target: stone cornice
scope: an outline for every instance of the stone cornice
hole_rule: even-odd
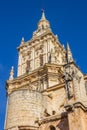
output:
[[[29,45],[29,44],[32,45],[32,43],[36,41],[42,39],[40,38],[47,36],[45,35],[51,34],[53,37],[53,33],[49,30],[48,30],[42,34],[41,35],[31,39],[32,40],[28,40],[30,41],[24,42],[26,43],[16,48],[19,50],[19,49]]]
[[[30,40],[26,42],[24,43],[26,44],[21,45],[18,47],[16,48],[19,50],[24,47],[26,47],[30,44],[32,47],[36,45],[34,43],[32,46],[32,42],[33,43],[36,41],[40,41],[41,39],[44,40],[44,37],[50,34],[55,40],[57,43],[58,44],[60,44],[58,45],[62,48],[61,49],[65,51],[65,50],[61,44],[51,30],[47,30],[47,31],[41,34],[41,35],[31,39],[32,40]],[[48,40],[48,39],[49,38],[45,39]]]
[[[51,64],[47,64],[47,62],[44,66],[40,67],[37,69],[29,73],[30,74],[27,73],[18,77],[13,80],[7,80],[7,83],[16,83],[14,82],[19,83],[22,81],[20,80],[25,80],[26,82],[27,78],[29,81],[29,78],[38,74],[43,71],[46,71],[47,73],[47,68],[50,67],[61,68],[63,66],[61,65]]]
[[[16,91],[24,87],[28,89],[29,83],[31,86],[32,83],[37,82],[41,79],[43,78],[43,79],[48,77],[51,76],[52,78],[52,75],[57,77],[58,76],[58,72],[62,74],[62,69],[61,71],[62,66],[60,66],[53,64],[45,64],[44,66],[40,67],[37,69],[29,73],[30,74],[27,73],[12,80],[7,80],[6,83],[6,87],[8,94],[9,94],[14,91]],[[47,91],[51,91],[51,89],[54,89],[52,90],[57,89],[64,86],[60,84],[62,83],[58,84],[54,86],[51,88],[51,87],[47,89]],[[52,68],[50,67],[55,68],[53,70],[57,69],[57,72],[49,72],[49,68]]]
[[[37,130],[39,128],[35,126],[19,126],[18,128],[21,130],[25,130],[23,129],[27,130],[31,130],[32,129]]]
[[[84,111],[87,112],[87,107],[81,102],[79,101],[72,104],[69,104],[65,105],[65,108],[67,112],[75,111],[73,110],[76,108],[80,108]]]
[[[57,84],[46,89],[47,90],[42,91],[42,93],[47,92],[53,91],[58,89],[66,87],[65,86],[65,84],[63,83],[61,84]]]
[[[15,126],[8,128],[11,129],[19,128],[21,130],[27,129],[25,130],[29,129],[33,129],[37,130],[38,127],[34,126]],[[9,129],[4,129],[4,130],[8,130]]]

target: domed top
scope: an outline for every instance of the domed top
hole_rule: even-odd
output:
[[[43,9],[42,11],[42,16],[39,22],[38,23],[38,29],[43,29],[50,28],[50,24],[48,20],[46,19],[45,14]]]

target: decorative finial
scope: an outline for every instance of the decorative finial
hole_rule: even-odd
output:
[[[43,14],[44,10],[42,7],[42,12]]]
[[[63,48],[65,48],[64,44],[63,43]]]
[[[39,32],[45,30],[46,29],[50,29],[50,24],[48,20],[47,20],[45,16],[44,9],[42,9],[42,16],[38,23],[38,28]]]
[[[24,41],[24,37],[22,37],[22,41]]]
[[[68,42],[67,41],[66,53],[67,62],[69,63],[73,61],[73,58],[71,50]]]
[[[71,51],[68,41],[67,43],[67,50],[70,51]]]
[[[57,40],[59,40],[58,37],[57,33],[55,36]]]
[[[14,67],[12,66],[10,73],[10,75],[9,80],[13,80],[14,78]]]
[[[42,11],[42,15],[41,19],[46,19],[45,14],[45,12],[43,8]]]
[[[24,43],[24,37],[22,37],[21,44],[22,46]]]

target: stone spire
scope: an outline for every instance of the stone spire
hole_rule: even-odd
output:
[[[14,78],[14,67],[12,66],[10,73],[10,75],[9,80],[13,80]]]
[[[68,63],[69,63],[73,61],[72,53],[70,48],[69,43],[67,43],[66,52],[66,58]]]
[[[24,37],[22,37],[21,44],[22,46],[24,43]]]
[[[41,20],[46,20],[45,13],[43,9],[42,10],[42,15]]]
[[[50,24],[48,20],[46,19],[44,10],[42,10],[42,16],[39,22],[38,23],[38,29],[43,29],[50,28]]]

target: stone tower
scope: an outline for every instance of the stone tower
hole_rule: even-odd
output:
[[[18,63],[17,78],[14,78],[14,67],[12,67],[10,74],[9,81],[8,79],[6,83],[7,97],[7,104],[6,113],[5,126],[4,130],[78,130],[87,130],[87,124],[86,126],[87,116],[87,75],[83,74],[75,63],[73,59],[69,45],[68,43],[66,48],[61,44],[57,36],[58,35],[54,35],[51,29],[49,21],[47,20],[43,10],[42,15],[42,16],[39,22],[38,23],[37,29],[33,34],[32,39],[26,42],[25,43],[24,38],[22,38],[20,46],[18,48],[18,52],[19,54],[18,59]]]

